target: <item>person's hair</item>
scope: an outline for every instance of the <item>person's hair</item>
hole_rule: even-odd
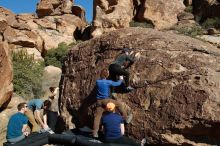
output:
[[[123,48],[122,51],[123,53],[130,52],[130,48]]]
[[[107,69],[103,69],[101,72],[100,77],[102,79],[107,78],[109,74]]]
[[[20,110],[25,107],[26,103],[27,102],[21,102],[23,103],[19,103],[17,106],[18,111],[22,111]]]
[[[49,88],[50,92],[52,92],[53,93],[57,87],[52,87],[54,86],[50,87]]]
[[[47,100],[45,100],[43,104],[44,108],[44,109],[48,110],[49,109],[51,105],[51,101]]]
[[[115,104],[111,102],[110,102],[106,104],[106,110],[109,112],[113,112],[115,109]]]

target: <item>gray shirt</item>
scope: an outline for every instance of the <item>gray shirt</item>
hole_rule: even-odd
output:
[[[59,91],[58,91],[56,95],[55,94],[54,98],[49,97],[49,98],[51,102],[51,107],[49,109],[50,111],[57,112],[59,111],[58,105]]]
[[[130,56],[125,54],[120,54],[122,55],[119,55],[113,63],[114,64],[116,64],[122,66],[125,62],[129,61],[131,65],[134,61]]]

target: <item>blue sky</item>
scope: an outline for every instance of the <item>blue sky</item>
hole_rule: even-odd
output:
[[[8,9],[17,14],[22,13],[35,13],[36,8],[36,4],[41,0],[0,0],[0,6],[4,7]],[[74,0],[74,5],[81,5],[86,11],[86,18],[88,22],[92,22],[93,0]]]

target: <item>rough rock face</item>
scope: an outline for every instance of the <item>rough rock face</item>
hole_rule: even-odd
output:
[[[215,47],[196,39],[168,32],[160,32],[152,29],[128,28],[114,31],[75,46],[69,53],[63,69],[63,74],[61,80],[61,113],[66,126],[71,128],[80,124],[92,125],[92,113],[94,109],[95,96],[94,91],[95,82],[99,77],[100,71],[108,66],[121,51],[121,47],[131,47],[136,57],[136,62],[129,68],[131,85],[137,89],[129,93],[117,93],[117,100],[122,101],[132,109],[133,115],[133,119],[131,123],[126,126],[126,133],[131,136],[139,140],[146,136],[150,143],[169,143],[177,133],[180,137],[184,138],[184,142],[211,143],[219,143],[220,135],[219,131],[220,123],[219,107],[220,99],[220,64],[220,51]],[[181,140],[176,140],[176,144],[181,144]],[[145,85],[147,80],[149,85]]]
[[[61,15],[51,16],[46,16],[50,14],[42,12],[43,18],[39,18],[33,14],[23,14],[15,15],[10,11],[1,7],[0,8],[0,24],[1,26],[0,31],[1,35],[0,36],[0,40],[5,40],[8,42],[10,50],[17,50],[25,48],[29,54],[34,54],[36,60],[41,60],[43,59],[41,55],[46,51],[53,48],[57,47],[59,43],[64,42],[68,44],[73,42],[77,39],[74,38],[80,36],[75,36],[75,31],[82,32],[86,26],[85,13],[78,14],[79,16],[72,14],[72,2],[64,1],[59,1],[53,0],[51,1],[42,1],[42,3],[49,3],[54,6],[62,6],[63,9],[59,9]],[[71,14],[66,14],[67,12],[67,7],[71,10]],[[71,7],[69,6],[71,2]],[[61,11],[65,11],[65,13]]]
[[[185,6],[189,6],[192,5],[192,0],[185,0],[183,1]]]
[[[73,6],[72,9],[72,13],[80,18],[82,19],[80,20],[84,20],[86,23],[85,13],[85,9],[83,7],[79,6]]]
[[[94,14],[93,21],[93,26],[91,35],[94,37],[113,30],[126,27],[129,27],[129,23],[132,19],[133,15],[133,5],[132,0],[111,0],[113,1],[107,0],[94,0],[94,11],[93,16]]]
[[[137,20],[142,21],[149,21],[154,25],[156,29],[162,29],[169,28],[177,23],[177,15],[184,10],[185,6],[184,7],[183,1],[177,0],[165,0],[167,1],[161,0],[156,0],[158,1],[152,0],[148,0],[144,1],[141,1],[141,7],[137,15]]]
[[[0,74],[0,111],[6,107],[10,100],[13,92],[13,86],[12,81],[13,77],[12,70],[11,60],[10,59],[9,52],[8,48],[7,43],[3,42],[0,42]]]
[[[72,8],[73,4],[72,0],[40,0],[40,2],[38,3],[36,12],[39,18],[40,17],[55,15],[68,14],[72,13]]]
[[[202,21],[209,17],[219,17],[220,19],[220,4],[218,0],[193,0],[193,13],[201,18]]]
[[[220,17],[220,6],[219,1],[215,0],[194,0],[193,3],[193,13],[201,18],[201,21],[205,20],[206,18],[215,17]]]

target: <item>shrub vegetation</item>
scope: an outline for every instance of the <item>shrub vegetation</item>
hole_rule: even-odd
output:
[[[184,11],[187,12],[192,13],[193,11],[193,6],[189,5],[191,6],[187,6]]]
[[[16,52],[12,52],[13,71],[14,77],[13,81],[14,87],[14,91],[19,95],[25,98],[25,99],[38,98],[41,96],[42,92],[41,84],[42,80],[41,78],[43,74],[44,64],[42,61],[35,61],[33,55],[28,55],[27,51],[23,49],[20,51]]]
[[[67,54],[69,49],[74,45],[77,43],[72,43],[68,45],[65,43],[60,43],[57,48],[51,49],[47,51],[45,57],[44,56],[45,61],[45,65],[47,66],[51,65],[61,68],[62,66],[62,64],[66,55]]]
[[[21,96],[25,98],[25,99],[40,98],[42,94],[42,83],[43,71],[45,66],[52,65],[61,68],[65,56],[70,48],[76,44],[77,43],[72,43],[68,45],[64,43],[60,43],[57,48],[49,50],[46,54],[46,55],[44,59],[45,62],[42,61],[38,61],[34,60],[34,55],[29,55],[25,49],[21,49],[20,51],[12,52],[13,71],[14,77],[13,81],[14,87],[14,92]]]
[[[208,18],[202,23],[202,27],[207,29],[212,28],[219,28],[220,26],[220,19],[217,17],[213,18]]]
[[[129,23],[130,27],[136,27],[149,28],[153,28],[154,27],[153,24],[152,24],[148,22],[138,22],[133,20]]]
[[[203,32],[202,28],[198,26],[193,26],[189,27],[191,26],[185,26],[187,27],[182,27],[177,29],[177,30],[179,33],[193,37],[196,37],[197,35],[201,35]]]

